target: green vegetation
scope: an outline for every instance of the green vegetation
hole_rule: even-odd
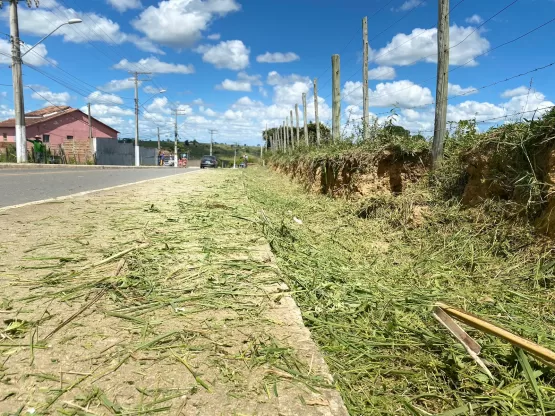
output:
[[[376,195],[363,203],[308,193],[282,175],[260,170],[244,171],[247,192],[254,207],[260,214],[260,226],[277,258],[280,269],[302,311],[304,321],[323,352],[351,415],[537,415],[555,413],[555,371],[496,338],[473,330],[468,331],[482,346],[481,356],[495,377],[492,381],[469,356],[463,348],[432,316],[432,307],[437,300],[465,309],[551,349],[555,349],[555,266],[552,249],[536,235],[526,221],[507,220],[497,215],[500,202],[488,201],[486,206],[464,211],[457,203],[442,201],[423,183],[398,196]]]

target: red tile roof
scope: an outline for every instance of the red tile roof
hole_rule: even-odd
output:
[[[26,126],[30,126],[36,124],[58,117],[62,115],[67,114],[78,111],[81,112],[81,110],[77,109],[67,106],[49,106],[39,110],[33,111],[25,114],[25,122]],[[4,121],[0,122],[0,127],[15,127],[15,119],[12,118]],[[104,123],[93,117],[93,119],[102,124],[117,132],[118,131],[109,126]]]

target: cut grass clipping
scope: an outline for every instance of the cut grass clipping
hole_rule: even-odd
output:
[[[425,190],[417,189],[396,197],[376,197],[367,204],[366,219],[359,218],[360,203],[335,200],[319,195],[308,195],[285,176],[254,169],[243,173],[248,195],[260,218],[259,223],[276,255],[280,269],[302,311],[304,321],[323,352],[350,413],[354,415],[530,415],[555,414],[555,371],[495,337],[467,328],[468,333],[482,346],[481,357],[493,374],[494,381],[475,363],[462,346],[432,316],[433,306],[438,300],[470,311],[513,332],[555,350],[555,270],[553,262],[553,249],[534,235],[528,226],[489,216],[485,209],[467,210],[435,200]],[[423,224],[415,225],[412,216],[416,206],[425,214]]]

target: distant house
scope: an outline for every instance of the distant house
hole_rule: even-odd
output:
[[[88,116],[80,110],[67,106],[50,106],[45,108],[25,114],[26,128],[26,136],[30,139],[37,137],[41,138],[43,142],[51,147],[67,144],[74,141],[86,141],[89,137],[89,133]],[[111,138],[117,139],[118,131],[92,117],[91,119],[92,129],[92,137]],[[9,119],[4,121],[0,122],[0,142],[15,142],[15,119]]]

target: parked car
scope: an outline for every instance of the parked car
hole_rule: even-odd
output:
[[[214,156],[203,156],[201,160],[200,167],[201,169],[206,168],[217,168],[217,158]]]

